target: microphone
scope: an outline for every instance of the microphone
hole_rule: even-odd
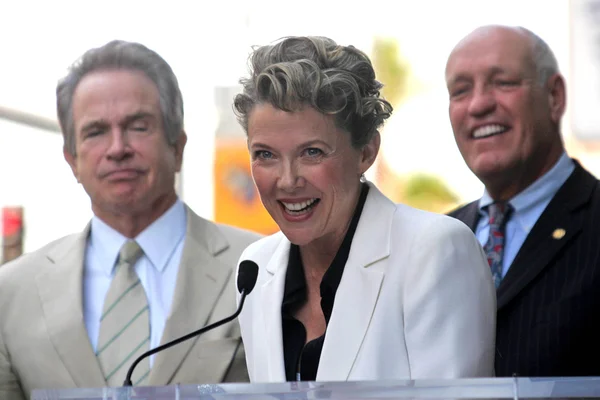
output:
[[[143,359],[161,351],[176,345],[182,342],[202,334],[226,323],[236,318],[240,313],[244,304],[246,296],[253,290],[257,280],[258,270],[258,265],[254,262],[249,260],[245,260],[240,263],[237,280],[237,288],[241,295],[240,302],[236,312],[230,316],[214,323],[169,342],[148,351],[139,356],[131,365],[127,373],[123,386],[132,386],[131,377],[135,368]]]

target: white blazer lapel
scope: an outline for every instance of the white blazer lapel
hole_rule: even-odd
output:
[[[385,260],[390,254],[392,217],[396,209],[395,205],[376,188],[370,184],[370,190],[352,242],[351,248],[341,281],[336,294],[333,310],[328,326],[319,364],[317,381],[342,381],[348,379],[371,320],[378,298],[384,276]]]
[[[266,271],[273,276],[263,286],[261,292],[261,302],[264,318],[264,323],[266,346],[266,360],[269,367],[267,379],[272,382],[282,382],[286,380],[285,372],[283,346],[281,308],[285,284],[285,279],[290,248],[290,243],[284,236],[266,267]]]

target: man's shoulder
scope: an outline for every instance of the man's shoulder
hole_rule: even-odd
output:
[[[448,216],[461,220],[462,220],[467,213],[471,211],[472,211],[473,207],[477,207],[478,200],[475,200],[471,202],[457,207],[447,213]]]
[[[48,260],[55,252],[60,252],[62,248],[71,247],[80,237],[82,233],[74,233],[55,240],[34,251],[26,253],[15,259],[1,266],[0,267],[0,286],[7,282],[12,286],[13,284],[16,286],[18,282],[24,279],[29,279],[34,276],[43,266],[42,264]]]
[[[248,245],[262,238],[263,235],[253,231],[236,227],[227,224],[212,222],[230,242],[232,241],[240,243],[244,243]]]
[[[189,216],[188,221],[189,225],[188,228],[193,236],[199,241],[206,244],[211,251],[215,251],[221,256],[232,256],[237,258],[246,247],[252,243],[260,239],[262,235],[248,230],[221,223],[211,221],[196,214],[188,207]]]

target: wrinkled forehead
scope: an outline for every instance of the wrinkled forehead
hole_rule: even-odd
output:
[[[455,46],[448,59],[445,72],[447,84],[459,75],[489,71],[506,70],[517,73],[526,74],[533,72],[533,47],[531,39],[525,32],[515,28],[484,28],[474,31]]]

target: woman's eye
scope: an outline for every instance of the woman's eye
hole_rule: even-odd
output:
[[[260,159],[267,160],[272,158],[273,156],[273,155],[270,151],[264,150],[259,150],[254,152],[254,158],[256,159]]]
[[[305,154],[310,157],[315,157],[320,156],[324,153],[323,152],[321,149],[315,148],[309,148],[305,150]]]

